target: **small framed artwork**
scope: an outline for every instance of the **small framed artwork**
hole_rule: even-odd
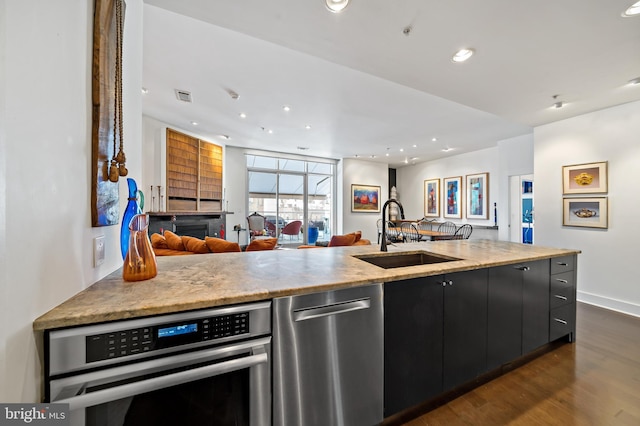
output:
[[[461,196],[462,184],[462,177],[449,177],[443,179],[443,192],[445,196],[444,201],[443,218],[462,218]]]
[[[563,197],[563,226],[587,227],[598,228],[608,228],[608,201],[607,197],[577,198],[573,198]]]
[[[379,203],[381,186],[376,186],[352,184],[351,189],[352,195],[351,212],[381,212],[380,201]]]
[[[431,179],[424,181],[424,217],[440,217],[440,179]]]
[[[489,219],[488,204],[488,181],[489,173],[478,173],[480,174],[466,175],[466,181],[467,195],[466,200],[467,204],[466,213],[466,217],[470,219]]]
[[[562,167],[563,175],[563,194],[578,194],[601,193],[606,193],[608,184],[607,173],[607,162],[601,162],[564,166]]]

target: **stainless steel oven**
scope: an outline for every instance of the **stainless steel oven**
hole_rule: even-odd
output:
[[[45,396],[47,402],[69,403],[72,425],[247,425],[271,425],[271,302],[254,303],[106,323],[51,331],[46,334]]]

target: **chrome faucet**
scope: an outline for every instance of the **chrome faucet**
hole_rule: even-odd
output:
[[[387,222],[385,217],[386,211],[387,206],[392,202],[396,204],[400,209],[401,219],[405,219],[403,207],[400,202],[393,198],[386,201],[382,208],[382,235],[381,242],[380,251],[385,252],[387,251],[386,232],[386,222]]]

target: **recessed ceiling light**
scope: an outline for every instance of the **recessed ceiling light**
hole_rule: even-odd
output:
[[[285,106],[284,104],[283,109],[285,112],[289,112],[291,110],[290,106],[286,105]]]
[[[195,126],[199,125],[197,124],[199,123],[195,121],[191,121],[191,124]]]
[[[436,142],[437,140],[438,139],[434,137],[433,139],[432,137],[432,142]]]
[[[305,129],[310,130],[311,128],[311,126],[310,125],[306,125],[305,128]]]
[[[446,147],[441,150],[444,152],[448,152],[452,150],[453,150],[453,148],[447,147]]]
[[[273,134],[273,130],[269,129],[266,131],[270,134]]]
[[[460,50],[453,55],[452,60],[454,62],[458,63],[463,62],[469,59],[474,53],[474,49],[470,48],[466,48]]]
[[[552,106],[553,109],[559,109],[564,107],[565,105],[566,107],[566,103],[563,102],[563,101],[559,101],[555,103]]]
[[[632,5],[624,12],[622,14],[623,17],[631,17],[640,14],[640,0]]]
[[[224,135],[220,135],[220,138],[227,140],[231,139],[230,138],[230,136],[226,135],[222,134]]]
[[[248,116],[244,113],[241,113],[239,114],[240,118],[244,118],[243,119],[247,117]]]
[[[413,146],[411,147],[416,148],[417,146],[417,144],[413,144]]]
[[[632,79],[628,81],[628,84],[634,86],[632,85],[636,85],[640,84],[640,77],[638,77],[633,79]]]
[[[407,164],[408,164],[408,160],[409,159],[405,158],[404,163]]]
[[[334,13],[338,13],[342,11],[348,4],[350,0],[325,0],[327,8],[332,12]]]
[[[403,152],[405,150],[402,148],[400,148],[400,152]]]
[[[147,94],[149,91],[146,87],[142,87],[141,90],[142,94]]]

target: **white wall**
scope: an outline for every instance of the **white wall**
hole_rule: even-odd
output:
[[[424,217],[424,180],[438,178],[440,179],[440,205],[441,219],[443,212],[444,194],[442,183],[444,178],[462,176],[462,192],[461,196],[462,212],[462,219],[451,219],[455,224],[469,223],[473,225],[493,226],[493,203],[497,201],[498,175],[499,168],[498,157],[498,147],[482,150],[414,165],[405,166],[397,169],[397,183],[398,199],[403,205],[406,217],[410,219],[418,219]],[[465,193],[466,189],[465,176],[471,174],[482,173],[489,172],[489,219],[485,220],[471,219],[466,219],[466,198]]]
[[[6,145],[7,107],[6,101],[7,97],[6,62],[5,57],[7,32],[6,9],[6,1],[0,0],[0,324],[6,324],[9,319],[5,314],[4,306],[9,296],[9,292],[7,286],[8,278],[7,274],[6,251],[7,244],[6,239],[6,182],[7,178],[6,171],[6,157],[7,149]],[[4,378],[6,369],[6,342],[11,330],[4,326],[0,328],[0,382],[5,382]],[[7,389],[8,385],[0,386],[0,401],[6,401],[9,397]]]
[[[119,226],[91,228],[91,77],[93,2],[78,0],[55,2],[24,0],[0,2],[0,51],[3,57],[0,63],[0,183],[0,296],[0,402],[35,402],[41,399],[41,366],[31,325],[34,319],[122,265],[119,247]],[[125,26],[124,77],[124,133],[128,167],[131,177],[140,178],[141,137],[140,123],[142,0],[128,0]],[[106,262],[98,268],[93,268],[92,239],[99,235],[106,236]],[[121,179],[121,211],[126,204],[126,180]]]
[[[337,233],[347,233],[359,230],[362,231],[362,238],[371,240],[372,244],[375,244],[377,240],[377,229],[376,220],[382,217],[382,213],[373,213],[351,212],[351,185],[354,184],[380,186],[381,190],[379,202],[381,206],[387,201],[389,192],[388,177],[388,164],[365,161],[354,159],[344,159],[341,166],[342,181],[338,181],[342,189],[342,209],[338,211],[338,216],[342,211],[342,226]]]
[[[637,242],[638,238],[637,213],[640,208],[636,175],[640,161],[640,144],[637,139],[640,134],[640,102],[634,102],[569,119],[536,128],[534,132],[535,166],[534,194],[536,207],[536,244],[579,249],[583,251],[578,257],[578,299],[583,301],[640,316],[640,288],[637,283],[638,279],[633,266],[637,260]],[[601,161],[608,161],[608,188],[609,212],[608,229],[562,227],[562,166]]]
[[[233,147],[227,147],[225,154],[224,175],[225,173],[226,196],[229,203],[229,211],[234,213],[227,216],[227,221],[226,225],[227,233],[227,239],[231,241],[238,241],[238,234],[232,231],[234,225],[240,224],[241,227],[246,229],[248,224],[246,218],[251,212],[246,211],[247,205],[247,179],[245,151],[244,149]],[[240,232],[240,244],[247,244],[248,240],[247,232]]]
[[[498,239],[505,241],[510,241],[509,229],[511,221],[509,217],[509,176],[529,175],[533,173],[533,160],[534,156],[533,143],[533,134],[526,135],[505,140],[498,142],[498,156],[499,164],[498,187],[497,198],[492,201],[498,203]],[[520,222],[512,225],[520,227]],[[536,188],[534,175],[534,192]],[[521,236],[516,240],[521,242]],[[519,220],[521,215],[517,214]],[[519,200],[515,202],[521,204]]]

